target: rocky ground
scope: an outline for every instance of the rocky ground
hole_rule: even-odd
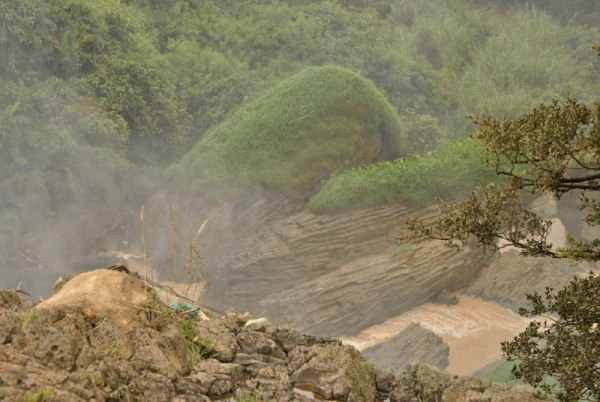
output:
[[[368,401],[372,400],[411,401],[430,400],[458,401],[545,400],[543,394],[468,377],[457,377],[440,370],[448,366],[448,345],[432,332],[415,325],[376,346],[361,353],[329,336],[348,336],[428,302],[453,305],[460,291],[515,310],[526,303],[524,293],[565,285],[579,269],[536,259],[525,260],[513,250],[493,259],[481,260],[475,250],[451,251],[434,241],[420,241],[398,247],[396,238],[408,216],[419,215],[428,222],[438,217],[437,207],[415,210],[396,204],[325,216],[313,215],[302,202],[266,192],[241,200],[215,205],[200,205],[191,200],[173,199],[160,192],[147,204],[145,225],[148,255],[160,277],[172,277],[171,229],[168,208],[172,200],[179,231],[194,233],[206,223],[195,247],[202,253],[209,287],[204,302],[223,309],[233,307],[265,316],[280,327],[265,323],[246,324],[234,315],[224,317],[208,314],[192,320],[176,315],[149,293],[131,276],[110,270],[111,279],[93,272],[63,277],[52,298],[36,305],[21,300],[15,292],[3,292],[4,304],[0,310],[0,396],[8,400],[42,400],[52,387],[53,400],[230,400],[306,400],[311,394],[315,399]],[[102,254],[84,259],[62,268],[80,272],[115,263]],[[140,254],[129,239],[139,238],[141,228],[131,221],[117,239],[126,252]],[[43,281],[31,272],[34,293]],[[284,326],[292,320],[296,331],[311,333],[305,336]],[[22,281],[25,290],[33,289],[25,277],[12,282]]]
[[[299,401],[308,400],[417,402],[425,400],[454,401],[551,401],[547,395],[526,387],[513,387],[471,377],[457,377],[425,363],[413,362],[395,375],[373,366],[356,349],[333,338],[323,338],[302,334],[285,327],[276,327],[264,319],[250,320],[234,313],[218,316],[207,312],[191,317],[189,313],[177,314],[167,306],[133,274],[104,269],[81,274],[60,282],[55,288],[53,297],[37,305],[23,301],[17,291],[0,290],[0,397],[8,401],[210,401],[234,399],[238,401]]]

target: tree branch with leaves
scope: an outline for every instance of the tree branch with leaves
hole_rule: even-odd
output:
[[[431,226],[427,226],[418,218],[409,219],[407,232],[402,238],[418,238],[427,237],[442,240],[451,248],[459,249],[471,241],[491,252],[507,246],[517,247],[526,255],[596,261],[600,260],[600,243],[597,239],[576,241],[573,237],[568,237],[568,247],[555,248],[547,241],[552,222],[541,217],[531,209],[532,200],[543,194],[550,194],[558,199],[566,193],[576,190],[582,190],[580,209],[588,212],[585,222],[593,226],[600,224],[600,203],[594,198],[589,198],[589,194],[600,190],[600,103],[596,102],[591,108],[573,99],[561,101],[555,99],[548,105],[542,105],[520,118],[514,120],[498,119],[492,116],[468,117],[481,128],[474,136],[483,142],[489,155],[488,163],[503,180],[473,192],[471,196],[459,204],[440,201],[442,216]]]
[[[565,194],[574,191],[581,191],[579,209],[588,212],[584,220],[590,226],[600,225],[600,202],[592,195],[600,190],[600,101],[588,107],[573,98],[542,105],[516,120],[498,119],[492,116],[468,117],[480,127],[475,137],[483,142],[489,155],[488,163],[502,180],[476,190],[462,203],[450,203],[438,199],[442,215],[431,226],[416,218],[409,219],[407,232],[400,238],[429,238],[441,240],[447,246],[458,250],[470,243],[475,243],[489,254],[510,246],[520,249],[524,256],[566,258],[576,261],[600,261],[600,239],[577,240],[567,234],[567,247],[556,247],[547,241],[553,220],[545,219],[531,209],[534,200],[541,195],[550,195],[558,199]],[[521,315],[529,317],[543,317],[541,321],[535,320],[511,342],[504,342],[501,349],[508,360],[520,360],[512,372],[514,376],[551,393],[560,401],[567,402],[577,400],[600,401],[600,277],[591,273],[587,278],[576,278],[562,290],[547,288],[543,296],[537,293],[526,295],[532,308],[519,310]],[[549,376],[555,379],[556,383],[547,383],[542,380]],[[600,45],[595,48],[600,56]]]

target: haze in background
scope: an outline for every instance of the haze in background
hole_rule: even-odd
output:
[[[0,0],[0,255],[0,287],[14,287],[21,280],[38,294],[48,295],[53,281],[62,273],[92,269],[115,261],[113,257],[96,255],[104,248],[132,251],[123,241],[133,221],[139,222],[140,206],[159,190],[170,187],[166,167],[177,164],[209,131],[286,79],[311,66],[336,65],[370,79],[393,108],[408,139],[404,150],[392,150],[390,154],[426,154],[470,135],[474,128],[463,116],[485,113],[510,119],[553,97],[576,97],[589,104],[597,97],[600,67],[591,46],[597,43],[599,16],[593,1],[424,1],[392,0],[380,2],[361,1],[223,1]],[[464,161],[476,156],[476,147],[464,147]],[[385,195],[386,184],[375,204],[399,198]],[[320,170],[314,182],[329,178],[332,172]],[[301,199],[303,203],[319,191],[320,183]],[[211,223],[226,228],[232,224],[225,220]],[[434,162],[446,154],[438,153],[425,160]],[[420,184],[408,168],[407,180]],[[172,190],[175,197],[187,193],[187,189]],[[181,226],[179,235],[183,241],[188,228]],[[217,175],[216,181],[230,180]],[[427,192],[422,198],[436,196]]]

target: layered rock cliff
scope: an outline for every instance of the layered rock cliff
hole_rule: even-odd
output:
[[[320,335],[351,335],[435,298],[442,291],[454,291],[466,286],[481,265],[473,252],[468,249],[458,252],[444,248],[440,242],[424,241],[406,246],[403,253],[395,255],[396,238],[409,216],[420,215],[427,221],[438,216],[437,205],[416,212],[399,203],[332,215],[316,215],[308,210],[305,203],[266,191],[258,191],[244,200],[231,200],[215,205],[179,197],[170,198],[166,192],[157,193],[145,206],[144,232],[150,261],[165,279],[172,276],[173,267],[170,208],[176,212],[175,224],[181,234],[187,229],[193,235],[205,224],[196,246],[204,259],[207,291],[203,299],[207,304],[226,309],[231,308],[265,314],[275,322],[294,320],[301,323],[301,329]],[[139,239],[141,231],[139,219],[132,219],[128,234],[128,239]],[[185,250],[179,249],[178,261],[185,261]]]
[[[469,282],[480,266],[469,249],[458,252],[443,247],[441,243],[433,241],[425,241],[417,244],[411,251],[395,256],[385,253],[357,259],[328,274],[300,284],[293,288],[282,292],[257,304],[257,309],[275,322],[296,321],[298,329],[319,335],[336,336],[354,336],[364,329],[383,322],[388,318],[396,316],[424,303],[435,300],[437,295],[444,290],[454,291],[459,289]]]
[[[469,285],[464,294],[480,298],[486,301],[493,301],[516,312],[522,307],[529,306],[525,295],[535,293],[544,294],[546,287],[561,289],[571,281],[575,275],[585,274],[584,270],[577,266],[572,266],[572,262],[565,260],[555,260],[548,258],[523,257],[517,250],[510,250],[500,255],[487,267],[482,269],[477,276]]]

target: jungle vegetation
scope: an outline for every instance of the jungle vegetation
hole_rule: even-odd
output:
[[[316,185],[316,178],[331,171],[350,168],[358,164],[367,164],[374,160],[393,159],[402,156],[406,145],[406,135],[395,111],[373,84],[358,74],[335,66],[308,68],[278,84],[261,97],[236,111],[222,123],[208,132],[193,150],[185,155],[181,163],[170,169],[173,185],[181,191],[188,189],[210,198],[218,198],[234,192],[242,192],[258,182],[294,197],[300,197]]]
[[[464,139],[474,131],[465,114],[513,118],[554,97],[575,97],[590,105],[597,91],[598,61],[588,50],[598,36],[593,1],[427,0],[417,2],[406,0],[279,0],[0,0],[0,248],[11,248],[12,240],[36,230],[41,221],[55,221],[78,214],[100,213],[99,203],[110,202],[112,211],[125,204],[134,209],[171,180],[172,191],[202,191],[202,180],[190,180],[192,155],[199,156],[196,168],[222,157],[223,163],[207,181],[223,188],[238,184],[230,173],[245,166],[234,154],[241,144],[235,141],[253,130],[235,130],[241,119],[258,125],[274,116],[265,112],[274,94],[314,67],[334,66],[364,87],[376,106],[362,125],[347,121],[348,137],[338,136],[325,147],[333,161],[317,168],[290,164],[288,172],[299,167],[297,184],[273,177],[274,165],[283,160],[276,147],[261,153],[261,167],[253,173],[243,170],[243,178],[295,195],[311,195],[320,187],[304,187],[339,170],[323,194],[310,203],[318,211],[332,211],[404,199],[418,206],[434,195],[445,195],[450,186],[438,194],[435,183],[425,184],[420,196],[399,189],[406,182],[419,183],[422,169],[442,166],[462,169],[454,176],[456,188],[463,177],[477,178],[485,168],[478,145]],[[391,138],[405,138],[404,142],[389,142],[374,167],[357,168],[362,159],[347,156],[352,142],[372,128],[385,126]],[[356,168],[348,173],[354,183],[370,181],[358,178],[360,171],[384,184],[390,175],[398,174],[399,181],[375,198],[356,195],[366,190],[356,183],[356,193],[343,184],[345,168]],[[322,158],[301,142],[295,144],[306,151],[303,161]],[[273,118],[285,126],[285,110],[282,106]],[[217,146],[215,138],[226,132],[232,137]],[[338,125],[322,122],[323,134]],[[102,211],[112,223],[121,215]],[[399,155],[409,158],[394,162]]]

